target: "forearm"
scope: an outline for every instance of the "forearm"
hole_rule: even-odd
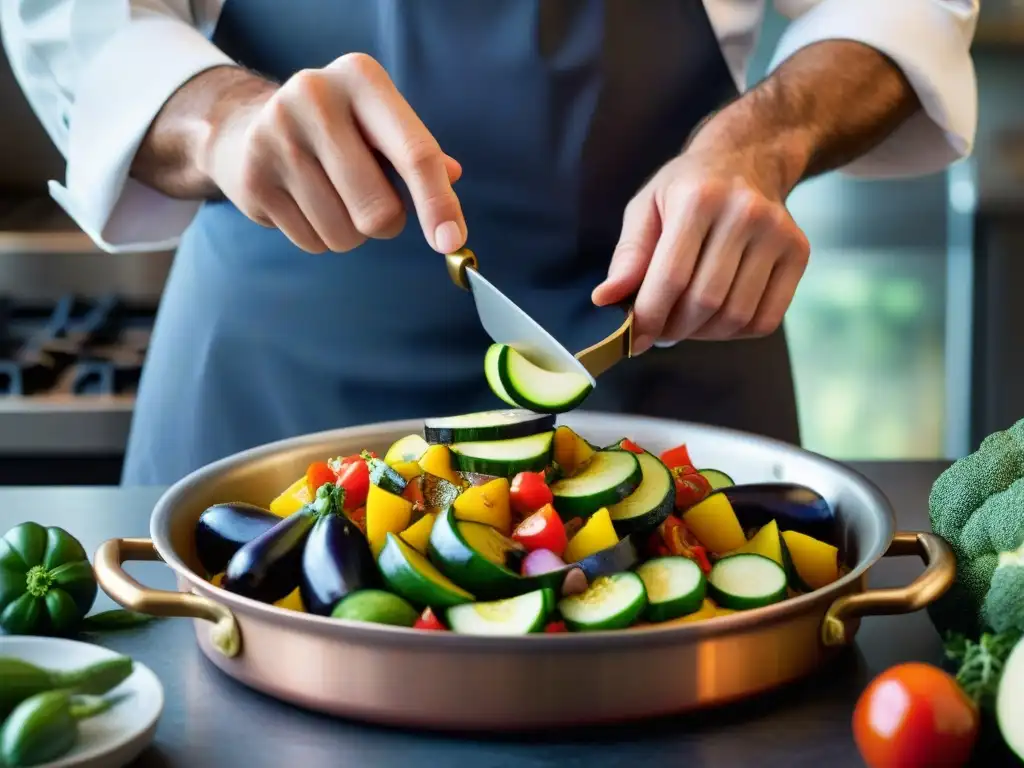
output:
[[[886,56],[860,43],[838,40],[821,42],[798,51],[756,87],[714,116],[693,139],[694,144],[750,153],[767,185],[784,197],[800,180],[843,166],[877,146],[920,107],[917,96],[899,69]]]
[[[248,111],[261,105],[278,86],[240,67],[226,66],[208,70],[191,79],[175,92],[162,108],[150,127],[132,163],[131,176],[169,196],[184,199],[201,199],[217,197],[221,194],[206,169],[205,157],[216,133],[225,130],[231,121],[243,118]]]

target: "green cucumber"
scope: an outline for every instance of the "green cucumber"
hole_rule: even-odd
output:
[[[484,364],[485,378],[493,393],[501,400],[514,408],[520,407],[519,403],[512,399],[502,383],[498,365],[504,345],[493,343],[488,349],[485,355]]]
[[[543,631],[556,600],[552,590],[544,588],[506,599],[490,602],[484,602],[461,605],[449,608],[446,613],[447,623],[451,631],[459,634],[501,636],[517,636]]]
[[[637,455],[630,452],[617,450],[603,450],[595,453],[585,468],[573,476],[559,480],[551,486],[554,506],[563,517],[587,517],[603,507],[616,504],[635,492],[641,483],[643,474]]]
[[[648,620],[652,622],[661,622],[681,617],[692,613],[700,609],[706,596],[706,579],[698,564],[686,557],[676,556],[667,556],[653,559],[644,563],[636,569],[636,573],[643,581],[647,595],[648,605],[645,613]]]
[[[616,530],[620,536],[651,531],[667,518],[674,508],[675,502],[675,486],[674,479],[669,469],[654,455],[647,452],[636,455],[642,472],[642,481],[634,492],[621,501],[608,507],[610,516]]]
[[[711,469],[702,469],[697,472],[705,478],[708,482],[712,491],[734,486],[735,482],[729,475],[719,470]]]
[[[428,607],[442,608],[475,601],[473,595],[450,580],[439,571],[422,555],[395,534],[388,532],[385,544],[378,558],[378,567],[387,586],[394,592],[419,608]]]
[[[523,437],[554,430],[555,426],[555,416],[548,414],[540,414],[518,409],[495,410],[448,417],[426,419],[424,423],[424,434],[427,442],[433,444],[446,444],[485,441],[506,440]]]
[[[362,589],[350,593],[340,600],[330,613],[333,618],[408,627],[412,627],[420,615],[409,602],[393,593],[377,589]]]
[[[394,442],[388,450],[384,457],[384,461],[390,465],[403,462],[419,461],[429,446],[427,442],[419,434],[410,434]]]
[[[556,372],[543,369],[528,360],[511,347],[497,344],[491,346],[500,348],[496,353],[489,350],[489,354],[498,356],[491,366],[496,366],[501,390],[495,392],[500,398],[504,394],[519,406],[541,413],[557,414],[569,411],[580,405],[593,390],[593,380],[587,375],[574,372]],[[485,356],[485,373],[487,369],[487,360]]]
[[[450,449],[454,466],[459,471],[510,478],[523,471],[541,471],[547,466],[551,460],[554,430],[528,436],[506,440],[464,442],[451,444]]]
[[[755,553],[742,553],[722,557],[713,565],[707,580],[710,596],[720,607],[736,610],[746,610],[770,605],[784,600],[787,595],[787,576],[784,568],[770,558]]]
[[[367,462],[369,471],[370,482],[391,494],[401,496],[408,482],[395,470],[384,461],[378,458],[368,458]]]
[[[644,583],[635,572],[625,571],[613,575],[600,577],[593,581],[585,592],[562,599],[558,604],[558,610],[570,631],[591,631],[623,629],[633,624],[644,611],[647,605],[647,598]]]
[[[521,577],[507,566],[511,559],[524,551],[522,546],[492,527],[481,523],[456,520],[454,510],[449,507],[439,514],[431,530],[428,547],[428,556],[437,569],[453,582],[484,599],[508,597],[530,591],[534,586],[523,586]]]

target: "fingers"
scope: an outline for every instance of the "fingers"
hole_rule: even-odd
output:
[[[766,336],[777,330],[782,324],[785,314],[793,300],[799,283],[806,269],[807,259],[797,251],[788,258],[779,263],[772,272],[769,282],[752,320],[738,336],[749,338]]]
[[[436,141],[394,85],[383,68],[369,56],[356,54],[343,57],[331,65],[346,79],[352,112],[369,145],[383,154],[394,167],[408,187],[425,237],[434,250],[445,253],[462,248],[466,240],[466,227],[459,201],[453,189],[445,156]]]
[[[626,207],[620,238],[612,257],[606,279],[592,292],[592,301],[598,306],[604,306],[622,301],[636,292],[643,280],[657,244],[661,226],[661,219],[651,193],[641,193]]]
[[[634,305],[634,351],[638,353],[646,350],[661,336],[665,325],[678,297],[685,292],[693,276],[701,249],[724,198],[722,190],[712,185],[674,193],[670,190],[665,197],[663,218],[665,223]]]
[[[366,220],[366,207],[361,207],[339,197],[336,183],[332,185],[322,167],[308,156],[295,157],[287,176],[295,202],[322,242],[333,252],[343,253],[358,247],[369,237],[385,237],[388,226],[396,235],[400,230],[405,217],[400,203],[395,196],[395,210],[388,219]],[[353,220],[356,211],[362,215]],[[390,186],[385,182],[386,188],[390,191]]]
[[[329,249],[313,228],[299,206],[288,193],[281,190],[275,189],[264,192],[264,213],[258,217],[267,220],[280,231],[299,248],[310,253],[323,253]]]

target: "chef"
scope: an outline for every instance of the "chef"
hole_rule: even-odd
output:
[[[482,376],[486,338],[469,295],[452,286],[442,255],[467,245],[479,256],[481,271],[572,350],[587,347],[622,321],[614,304],[636,292],[636,357],[605,374],[584,407],[709,422],[799,442],[792,374],[781,323],[808,262],[810,245],[785,208],[787,196],[802,179],[834,169],[869,178],[933,173],[971,152],[976,122],[976,82],[969,51],[978,12],[978,0],[775,0],[790,20],[766,79],[745,92],[745,73],[765,11],[764,0],[51,0],[1,0],[4,45],[29,102],[68,161],[65,181],[51,183],[52,195],[98,245],[109,252],[178,249],[160,308],[138,397],[123,478],[129,484],[166,484],[215,459],[269,441],[344,425],[500,407]]]

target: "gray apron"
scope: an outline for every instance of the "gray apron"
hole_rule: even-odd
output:
[[[584,349],[620,323],[619,310],[594,308],[589,293],[605,276],[628,200],[659,167],[680,152],[688,135],[701,119],[737,94],[701,0],[227,0],[212,39],[229,55],[255,71],[282,81],[300,69],[322,67],[346,52],[365,52],[378,59],[441,145],[465,170],[456,187],[482,271],[571,349]],[[213,460],[259,444],[304,433],[382,420],[451,414],[501,407],[482,377],[483,355],[489,342],[475,314],[472,298],[449,281],[442,256],[430,250],[413,218],[394,241],[371,241],[349,254],[308,255],[279,233],[253,224],[228,201],[206,203],[184,236],[165,290],[139,392],[122,480],[127,484],[166,484]],[[686,419],[739,428],[798,442],[795,400],[785,339],[780,332],[764,340],[723,343],[686,343],[626,362],[602,377],[585,408]]]

